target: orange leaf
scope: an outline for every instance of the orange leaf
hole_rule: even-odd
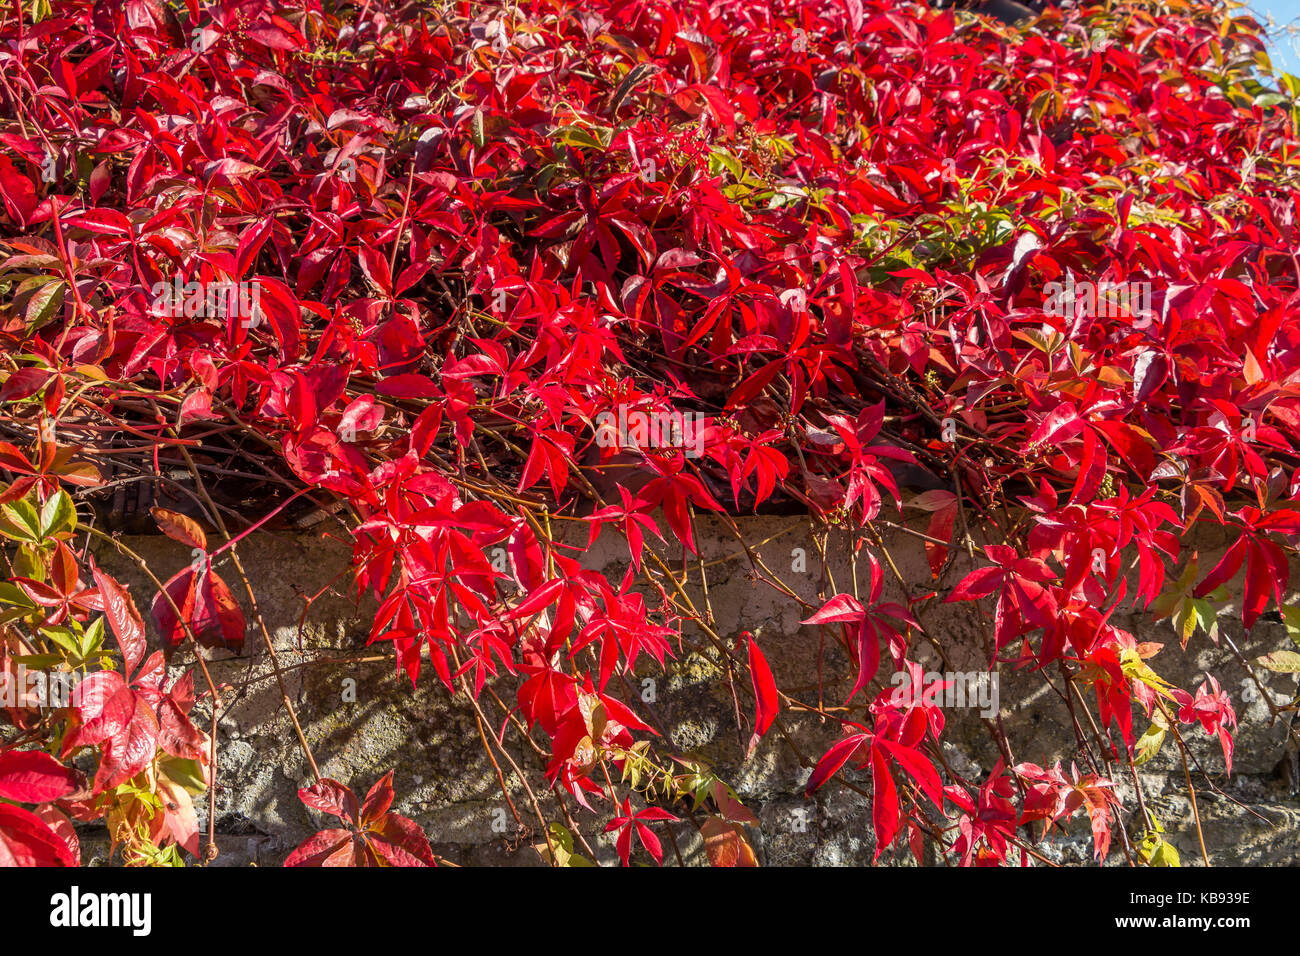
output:
[[[207,550],[206,535],[197,522],[183,514],[159,507],[152,507],[149,512],[165,535],[179,542],[203,551]]]

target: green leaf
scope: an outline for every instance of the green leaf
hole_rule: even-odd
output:
[[[552,181],[561,173],[562,169],[560,165],[556,163],[550,163],[540,169],[536,178],[536,187],[539,191],[544,192],[550,189]]]
[[[1279,673],[1300,673],[1300,653],[1292,651],[1281,650],[1256,658],[1256,663],[1271,671]]]
[[[562,144],[571,148],[575,147],[603,151],[605,147],[596,136],[586,129],[574,126],[563,126],[556,129],[556,138]]]
[[[623,101],[640,81],[658,69],[657,65],[648,62],[638,64],[630,69],[616,90],[611,100],[610,115],[614,115]]]
[[[100,616],[87,628],[81,637],[79,651],[81,658],[86,659],[100,651],[105,637],[105,616]]]
[[[1134,766],[1139,766],[1148,761],[1158,753],[1164,741],[1167,729],[1163,724],[1163,720],[1161,719],[1153,723],[1141,736],[1136,743],[1135,750]]]
[[[46,653],[16,656],[12,659],[17,663],[22,664],[30,670],[49,670],[62,663],[64,659],[62,655]]]
[[[1157,867],[1181,867],[1180,857],[1173,845],[1160,839],[1145,857],[1148,866]]]
[[[1300,607],[1284,605],[1280,608],[1289,637],[1300,647]]]
[[[54,281],[45,284],[30,297],[24,315],[29,333],[39,329],[51,320],[55,313],[62,305],[68,285],[62,281]]]
[[[49,537],[64,531],[71,532],[76,528],[76,512],[70,495],[61,489],[45,501],[40,514],[40,533],[42,537]]]
[[[161,765],[163,772],[170,780],[179,785],[192,794],[201,794],[206,790],[201,769],[198,761],[191,759],[184,759],[169,756],[162,760]]]
[[[551,823],[548,828],[550,836],[550,847],[545,841],[536,846],[543,856],[553,856],[556,866],[563,867],[593,867],[594,863],[581,855],[574,852],[574,839],[569,830],[559,823]]]
[[[30,578],[44,583],[48,577],[44,561],[38,549],[38,545],[30,544],[24,544],[17,550],[12,559],[13,572],[16,576]]]
[[[1173,616],[1173,625],[1181,640],[1182,645],[1185,646],[1195,632],[1198,625],[1198,615],[1194,606],[1191,602],[1187,601],[1180,606]]]
[[[1148,813],[1152,829],[1147,831],[1141,844],[1138,848],[1139,858],[1149,866],[1158,867],[1181,867],[1180,859],[1176,849],[1164,840],[1162,835],[1165,831],[1159,820],[1153,813]]]
[[[714,148],[711,153],[709,162],[711,174],[717,175],[724,170],[729,173],[738,182],[744,179],[743,168],[739,160],[726,150],[719,148]]]
[[[486,143],[486,133],[484,116],[481,108],[476,110],[471,117],[471,133],[473,141],[478,148],[482,148]]]
[[[32,608],[10,608],[0,612],[0,625],[8,624],[26,617],[32,613]]]
[[[1193,599],[1191,603],[1195,609],[1198,619],[1198,625],[1211,639],[1217,645],[1219,640],[1217,611],[1209,597],[1200,599]],[[1214,597],[1213,593],[1210,597]]]
[[[57,626],[55,627],[45,627],[40,629],[40,633],[48,640],[70,657],[80,657],[80,637],[67,627]]]
[[[22,609],[24,614],[29,612],[36,607],[35,603],[16,585],[9,581],[0,581],[0,605],[14,605]]]
[[[1157,597],[1151,608],[1157,620],[1175,613],[1191,594],[1197,578],[1197,562],[1194,557],[1187,564],[1177,580]]]
[[[24,499],[19,499],[0,506],[0,534],[19,540],[25,540],[35,542],[41,540],[41,520],[33,505]]]

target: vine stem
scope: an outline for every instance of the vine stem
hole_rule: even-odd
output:
[[[517,823],[521,828],[524,826],[517,810],[508,792],[502,771],[492,754],[486,729],[486,717],[479,702],[470,689],[468,679],[462,674],[460,680],[462,688],[475,713],[476,724],[486,752],[496,771],[503,795]],[[552,859],[556,859],[555,849],[550,832],[540,805],[524,773],[509,752],[500,742],[496,741],[497,747],[510,765],[523,787],[528,797],[530,805],[538,819]],[[460,659],[452,646],[450,650],[455,666],[460,670]]]
[[[198,492],[226,543],[217,553],[229,549],[231,560],[241,580],[250,603],[250,608],[262,634],[272,665],[283,704],[298,739],[299,745],[307,761],[314,782],[322,778],[319,769],[288,693],[276,648],[257,601],[256,595],[238,554],[237,542],[253,528],[248,529],[237,538],[230,534],[218,508],[212,500],[187,447],[180,445],[178,449],[190,470]],[[160,423],[166,421],[151,398],[149,403]],[[167,429],[175,435],[176,428]],[[289,503],[285,502],[277,511]]]
[[[1157,698],[1155,702],[1165,719],[1179,749],[1189,793],[1200,850],[1204,863],[1207,868],[1212,866],[1206,847],[1204,838],[1195,789],[1191,779],[1186,747],[1177,728],[1175,721],[1165,708],[1164,703]]]
[[[319,769],[285,685],[282,669],[274,643],[257,601],[255,593],[238,553],[235,540],[229,533],[219,511],[210,497],[187,450],[182,447],[181,451],[195,477],[197,490],[206,503],[219,530],[227,542],[232,562],[240,578],[250,602],[250,608],[262,634],[272,665],[283,705],[290,720],[312,774],[313,782],[322,778]]]
[[[195,648],[195,654],[212,698],[211,730],[209,737],[209,760],[211,780],[209,786],[208,829],[204,863],[210,863],[219,853],[215,839],[216,797],[216,785],[218,773],[217,731],[218,717],[221,704],[219,691],[209,671],[190,626],[172,596],[150,568],[144,558],[116,538],[92,527],[86,527],[89,533],[112,544],[118,551],[133,560],[166,599]]]

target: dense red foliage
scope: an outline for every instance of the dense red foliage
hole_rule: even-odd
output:
[[[716,632],[654,547],[665,535],[695,552],[694,516],[797,504],[818,524],[850,529],[867,580],[799,614],[839,635],[857,670],[844,737],[815,766],[810,792],[850,765],[870,770],[877,854],[903,833],[968,865],[1028,861],[1017,824],[1089,815],[1100,859],[1120,818],[1107,773],[999,765],[986,780],[962,780],[936,762],[943,709],[877,689],[905,669],[933,601],[977,601],[990,610],[990,653],[1094,688],[1100,731],[1118,730],[1098,770],[1134,759],[1134,707],[1177,735],[1198,723],[1231,753],[1232,705],[1217,683],[1174,689],[1144,662],[1154,651],[1108,621],[1121,602],[1174,618],[1185,643],[1199,625],[1213,636],[1219,588],[1245,570],[1244,625],[1282,601],[1300,528],[1296,138],[1289,97],[1261,85],[1258,27],[1196,3],[1082,5],[1020,29],[888,0],[541,0],[508,4],[119,3],[58,2],[0,20],[0,262],[3,533],[15,545],[5,585],[0,670],[24,660],[86,672],[87,695],[52,721],[21,704],[6,711],[20,735],[0,750],[0,798],[0,830],[0,862],[75,862],[66,816],[107,817],[136,863],[199,847],[189,793],[203,790],[216,743],[191,723],[192,678],[169,684],[129,593],[86,563],[75,508],[104,481],[114,432],[129,476],[185,459],[221,545],[185,516],[157,509],[158,524],[197,556],[150,599],[162,647],[243,648],[245,615],[211,559],[236,544],[206,490],[216,460],[281,497],[250,521],[338,499],[353,541],[356,587],[380,602],[371,640],[391,644],[400,669],[485,701],[491,683],[549,750],[548,783],[606,814],[625,863],[636,840],[660,862],[659,828],[697,810],[714,863],[753,862],[742,828],[755,820],[706,768],[670,760],[616,676],[676,652],[684,626],[752,676],[756,744],[787,704],[755,639]],[[426,838],[395,813],[387,778],[361,807],[344,785],[321,778],[302,799],[345,820],[295,851],[292,863],[432,863]],[[915,486],[935,582],[903,582],[908,604],[886,601],[882,528],[899,524],[900,479]],[[587,570],[561,530],[578,522],[596,539],[625,537],[630,565],[621,582]],[[692,412],[685,441],[638,442],[599,427],[627,412]],[[1182,542],[1196,521],[1228,524],[1240,537],[1217,566],[1199,569]],[[582,832],[554,824],[545,836],[553,863],[572,862]],[[953,560],[978,541],[978,565],[962,578]],[[66,764],[76,753],[97,755],[86,781]],[[204,294],[220,284],[245,284],[220,307]],[[123,659],[104,649],[105,618]]]

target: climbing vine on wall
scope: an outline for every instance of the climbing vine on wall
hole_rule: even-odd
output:
[[[1300,620],[1285,599],[1300,530],[1296,80],[1271,77],[1257,24],[1222,3],[1075,3],[1018,25],[888,0],[528,0],[512,3],[41,2],[0,11],[0,472],[2,740],[0,744],[0,864],[77,865],[75,822],[103,821],[124,864],[174,864],[212,858],[222,699],[209,659],[278,652],[238,552],[247,535],[288,522],[343,538],[352,548],[351,593],[376,603],[370,638],[412,682],[433,681],[467,704],[495,766],[526,781],[510,812],[552,865],[592,863],[603,828],[622,862],[685,862],[677,834],[697,829],[713,865],[754,865],[754,814],[712,767],[674,749],[630,679],[697,648],[722,663],[750,749],[788,745],[782,724],[796,710],[843,727],[838,743],[807,758],[809,794],[862,770],[878,860],[911,852],[965,865],[1046,864],[1034,841],[1053,826],[1091,826],[1096,859],[1177,863],[1148,809],[1120,802],[1114,784],[1161,747],[1217,738],[1230,773],[1236,715],[1223,673],[1181,688],[1160,677],[1163,659],[1221,635],[1219,614]],[[775,569],[752,560],[753,573],[844,652],[854,679],[840,699],[785,691],[767,662],[773,646],[712,616],[695,524],[714,515],[752,558],[737,516],[773,510],[806,514],[814,542],[846,534],[856,576],[805,605]],[[1082,741],[1075,767],[1018,763],[997,720],[987,724],[1004,759],[978,778],[943,761],[944,712],[915,659],[922,647],[946,660],[945,638],[926,621],[940,602],[968,602],[986,630],[986,663],[1027,668],[1057,692]],[[282,697],[302,751],[303,800],[323,826],[286,861],[295,865],[435,865],[437,837],[392,810],[393,783],[323,778],[288,694]],[[194,556],[186,567],[152,568],[116,534],[127,499]],[[1111,621],[1120,606],[1173,622],[1169,645],[1143,643]],[[884,541],[902,533],[925,542],[930,577],[905,579]],[[134,594],[93,562],[108,547],[139,565],[152,590]],[[1203,523],[1230,530],[1224,558],[1201,563],[1185,541]],[[627,573],[607,576],[583,567],[583,552],[619,541]],[[1282,650],[1236,668],[1296,672],[1300,655]],[[912,673],[915,694],[896,693],[895,673]],[[1296,709],[1262,691],[1274,717]],[[209,806],[205,841],[194,802]]]

